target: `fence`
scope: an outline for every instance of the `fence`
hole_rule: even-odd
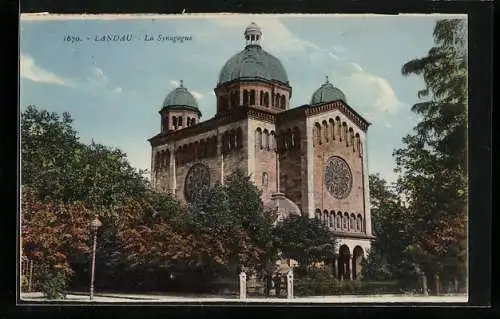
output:
[[[21,291],[26,292],[32,292],[33,286],[32,287],[33,281],[33,271],[34,265],[33,260],[28,259],[26,256],[22,256],[20,268],[21,272],[20,282],[21,286]]]

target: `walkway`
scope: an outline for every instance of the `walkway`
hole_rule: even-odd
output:
[[[190,303],[194,302],[199,303],[224,302],[239,303],[243,302],[248,303],[342,303],[433,303],[437,302],[442,303],[464,303],[468,301],[467,295],[429,296],[389,295],[353,295],[331,296],[297,297],[293,299],[273,298],[249,298],[242,300],[237,298],[210,296],[196,298],[194,297],[155,295],[125,294],[95,294],[92,302],[103,303],[116,303],[114,302],[129,303],[137,302],[146,303],[178,303]],[[78,294],[68,294],[65,300],[59,300],[63,303],[68,302],[91,302],[88,295]],[[38,302],[45,301],[41,293],[26,293],[21,295],[21,300],[28,303],[32,301]]]

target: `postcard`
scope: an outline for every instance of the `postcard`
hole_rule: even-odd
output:
[[[56,300],[62,304],[77,302],[206,303],[229,302],[289,303],[468,302],[467,168],[467,15],[250,14],[92,15],[23,14],[20,23],[20,83],[21,185],[19,289],[21,302],[32,303]]]

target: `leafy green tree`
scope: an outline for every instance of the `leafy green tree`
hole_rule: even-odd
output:
[[[371,174],[369,177],[369,184],[371,204],[371,212],[373,224],[373,230],[376,236],[375,240],[372,244],[368,257],[363,268],[363,278],[367,280],[397,280],[414,277],[415,270],[411,263],[406,258],[405,251],[412,241],[412,233],[407,231],[408,226],[411,221],[406,208],[398,195],[387,183],[379,174]]]
[[[302,268],[307,268],[316,262],[327,262],[332,260],[334,256],[335,240],[333,234],[326,226],[316,219],[312,219],[307,216],[300,216],[292,215],[277,224],[273,231],[275,242],[275,246],[280,250],[282,258],[292,259],[297,261]]]
[[[21,230],[22,250],[23,254],[33,261],[35,289],[41,289],[50,299],[63,297],[69,281],[75,274],[74,270],[70,263],[71,256],[79,253],[88,254],[90,241],[90,232],[89,221],[92,217],[81,203],[65,204],[61,202],[41,202],[38,198],[36,192],[28,187],[24,187],[22,191],[21,216]]]
[[[175,221],[179,220],[176,208],[179,203],[151,190],[141,171],[135,170],[128,162],[126,156],[122,151],[104,146],[93,142],[87,145],[79,141],[78,133],[72,126],[73,120],[69,113],[58,114],[39,109],[34,106],[28,106],[21,116],[21,179],[23,191],[22,198],[23,208],[21,212],[23,223],[22,236],[27,239],[23,241],[24,251],[32,258],[39,258],[51,263],[46,265],[46,278],[56,278],[59,283],[63,278],[70,279],[69,288],[87,287],[90,274],[90,254],[88,250],[59,245],[62,241],[46,241],[45,246],[35,245],[37,238],[43,238],[52,233],[57,237],[57,232],[50,229],[80,229],[70,227],[74,220],[66,218],[56,218],[61,214],[58,207],[72,207],[76,204],[83,211],[92,213],[77,216],[87,231],[91,220],[97,212],[104,225],[99,229],[97,255],[97,276],[104,278],[97,283],[112,286],[122,281],[117,274],[125,273],[133,264],[123,247],[122,239],[119,232],[129,223],[128,215],[133,214],[145,219],[140,223],[149,223],[154,219],[152,213],[155,209]],[[74,243],[78,243],[75,233],[68,232]],[[65,276],[55,276],[63,268]],[[85,242],[87,245],[91,236],[87,233]],[[45,250],[32,248],[47,246]]]
[[[58,114],[39,109],[34,106],[28,106],[21,116],[21,169],[22,185],[28,185],[35,189],[42,200],[61,200],[65,202],[81,201],[94,210],[103,210],[117,204],[128,197],[141,197],[147,190],[147,183],[143,176],[145,172],[134,169],[128,162],[126,156],[122,151],[104,146],[93,142],[89,145],[81,144],[77,133],[72,126],[73,120],[69,113]]]
[[[273,220],[272,214],[264,211],[258,188],[252,182],[249,177],[244,175],[241,171],[237,170],[227,178],[224,185],[218,184],[206,190],[198,197],[190,207],[190,223],[192,232],[210,234],[220,239],[227,252],[223,263],[226,274],[235,277],[243,266],[257,268],[264,263],[264,257],[269,240],[268,232],[272,226]]]
[[[451,280],[464,282],[466,270],[466,238],[467,165],[466,149],[467,141],[467,59],[466,24],[465,20],[438,20],[434,29],[435,44],[425,57],[410,61],[403,66],[402,71],[404,75],[417,75],[425,80],[425,88],[417,94],[423,100],[412,107],[412,111],[420,116],[421,120],[414,129],[414,133],[403,138],[403,147],[395,151],[397,170],[402,176],[398,182],[400,190],[405,193],[409,204],[408,215],[412,223],[408,225],[407,231],[413,233],[413,239],[406,251],[431,280],[436,280],[438,273],[443,281]]]

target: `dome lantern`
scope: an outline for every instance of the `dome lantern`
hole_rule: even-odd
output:
[[[245,29],[244,35],[247,47],[249,45],[255,45],[260,46],[260,40],[262,36],[262,33],[260,27],[258,26],[253,22]]]
[[[280,82],[285,85],[289,86],[288,76],[280,60],[264,50],[260,43],[262,35],[261,28],[252,22],[245,30],[244,34],[246,45],[244,49],[236,54],[226,61],[219,74],[218,85],[236,80],[249,79],[256,79]]]

